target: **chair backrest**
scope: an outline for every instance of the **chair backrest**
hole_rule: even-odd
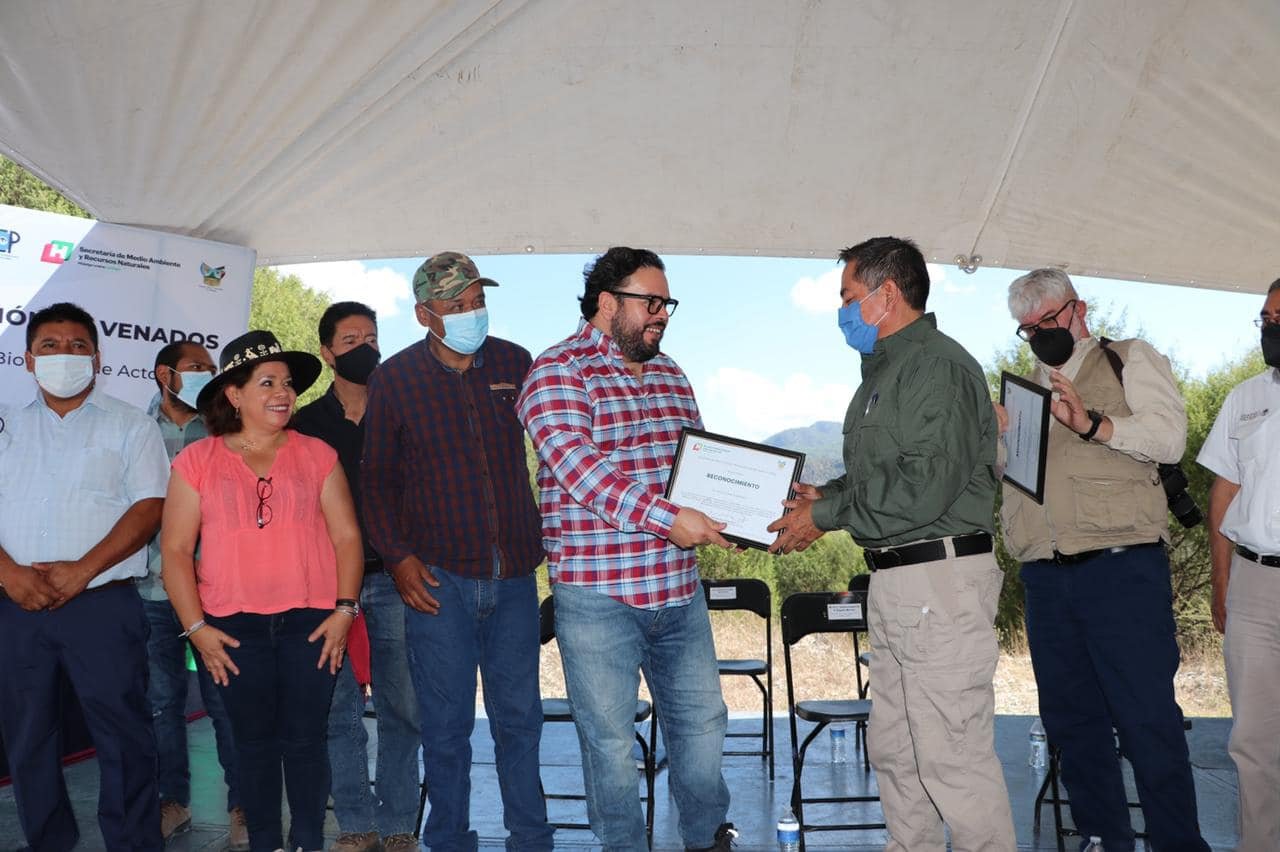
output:
[[[549,596],[542,601],[539,610],[540,644],[544,645],[555,638],[555,613],[553,596]]]
[[[850,592],[807,592],[790,595],[784,600],[782,608],[782,632],[784,645],[788,646],[813,633],[852,633],[867,631],[867,591]]]
[[[708,610],[748,610],[765,619],[772,618],[772,603],[770,587],[763,580],[751,578],[733,578],[722,580],[702,580]]]

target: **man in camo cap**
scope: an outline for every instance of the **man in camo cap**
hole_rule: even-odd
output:
[[[542,721],[538,665],[539,640],[537,591],[533,572],[543,558],[540,515],[531,492],[522,427],[514,412],[514,402],[532,362],[527,350],[489,335],[484,288],[497,283],[480,275],[472,259],[448,251],[426,260],[413,277],[416,317],[429,331],[427,338],[385,361],[372,375],[369,386],[362,478],[366,526],[406,605],[406,646],[419,707],[425,777],[432,805],[421,840],[433,850],[476,849],[477,837],[469,826],[471,735],[475,719],[476,670],[480,671],[495,751],[509,849],[551,850],[553,841],[540,788],[538,752]]]

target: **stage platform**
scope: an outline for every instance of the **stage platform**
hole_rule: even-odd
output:
[[[774,719],[779,754],[774,782],[769,781],[766,765],[757,757],[726,757],[725,773],[733,798],[729,817],[741,831],[738,850],[775,850],[774,825],[791,792],[791,769],[786,717]],[[1203,832],[1214,850],[1233,850],[1236,838],[1237,776],[1226,751],[1230,719],[1197,719],[1188,734]],[[177,852],[213,852],[226,846],[225,799],[208,719],[191,725],[193,830],[170,841],[168,849]],[[1040,834],[1033,832],[1032,804],[1041,776],[1027,764],[1030,717],[1000,716],[996,725],[997,743],[1013,805],[1019,850],[1056,850],[1051,813],[1046,806]],[[490,735],[482,718],[474,736],[472,821],[484,849],[502,849],[504,834]],[[863,773],[860,754],[851,755],[851,763],[832,765],[825,734],[815,741],[805,775],[807,792],[812,795],[826,789],[835,795],[874,788],[874,776]],[[543,779],[547,790],[581,791],[578,745],[570,724],[547,725],[542,744]],[[91,759],[65,769],[83,838],[77,849],[89,852],[104,849],[96,826],[97,764]],[[654,849],[681,850],[674,804],[667,791],[667,772],[658,775]],[[883,832],[809,834],[807,844],[809,849],[859,852],[883,849]],[[23,847],[11,787],[0,789],[0,851]],[[589,831],[557,831],[557,849],[599,849]],[[878,818],[878,804],[862,806],[826,806],[844,809],[835,819],[855,822],[865,813],[869,822]],[[552,803],[552,819],[577,822],[584,817],[581,803]],[[736,716],[730,721],[732,730],[759,730],[759,717]],[[330,813],[327,829],[334,836],[338,829]],[[1141,817],[1135,813],[1135,826],[1141,826]],[[735,748],[750,741],[736,740]]]

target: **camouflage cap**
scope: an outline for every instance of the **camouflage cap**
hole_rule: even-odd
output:
[[[478,282],[485,286],[498,286],[497,282],[480,276],[476,265],[470,257],[457,252],[443,252],[428,258],[416,271],[411,284],[416,301],[453,299],[474,283]]]

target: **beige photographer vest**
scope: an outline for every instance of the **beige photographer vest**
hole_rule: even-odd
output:
[[[1167,502],[1155,462],[1142,462],[1095,441],[1086,442],[1051,416],[1047,453],[1044,505],[1040,505],[1006,483],[1003,487],[1001,520],[1005,549],[1020,562],[1050,558],[1055,550],[1067,555],[1102,548],[1169,540]],[[1074,383],[1087,409],[1122,418],[1132,413],[1125,401],[1124,388],[1108,360],[1103,346],[1097,347],[1084,358]],[[1128,340],[1108,343],[1123,361],[1127,361]]]

